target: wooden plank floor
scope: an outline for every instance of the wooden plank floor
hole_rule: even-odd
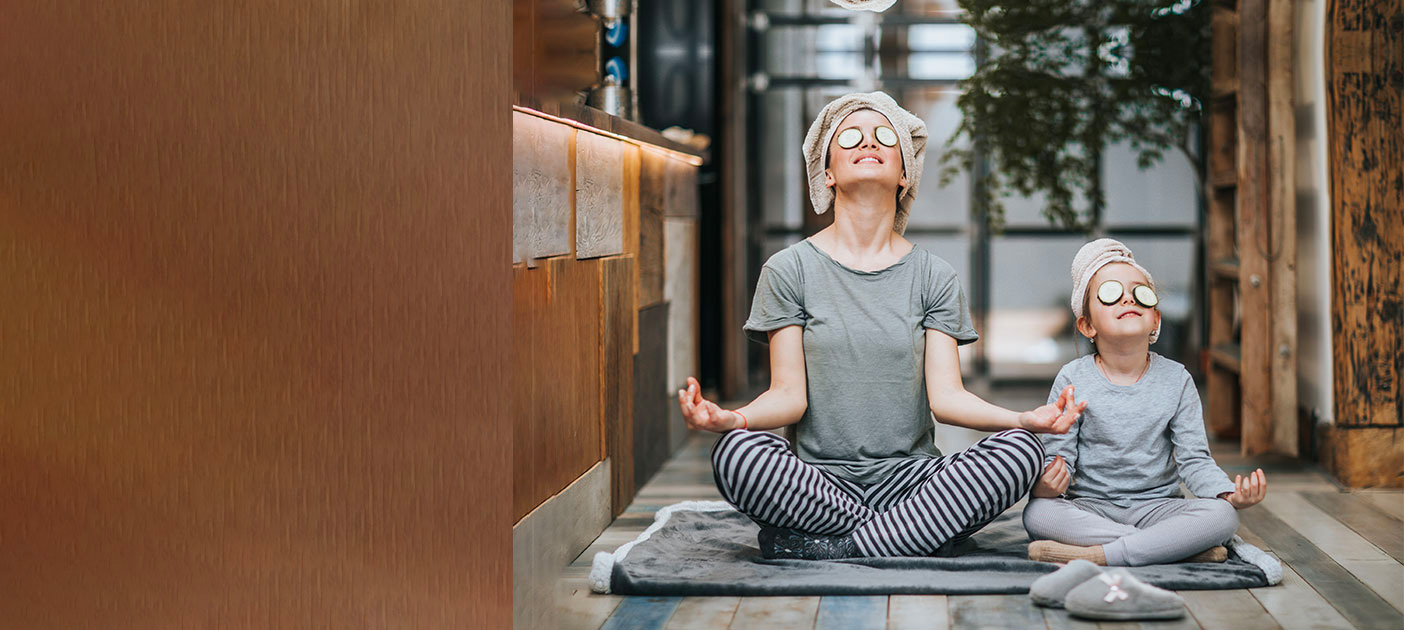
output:
[[[627,510],[563,572],[559,592],[572,626],[587,630],[608,629],[849,629],[1084,628],[1295,629],[1317,628],[1404,629],[1404,566],[1399,563],[1404,535],[1404,491],[1342,491],[1318,468],[1279,458],[1246,458],[1236,454],[1236,444],[1213,444],[1216,458],[1230,475],[1246,473],[1261,465],[1268,474],[1269,494],[1265,502],[1241,513],[1241,535],[1283,559],[1285,577],[1282,585],[1257,589],[1183,592],[1190,615],[1177,622],[1098,624],[1071,618],[1065,611],[1036,608],[1023,595],[848,597],[628,597],[592,595],[586,581],[593,555],[631,541],[652,522],[654,511],[683,500],[719,500],[707,455],[716,436],[697,434],[644,487]],[[943,427],[938,444],[964,446],[981,434]]]

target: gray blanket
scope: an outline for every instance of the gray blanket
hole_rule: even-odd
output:
[[[1028,539],[1017,508],[1009,510],[947,557],[895,558],[861,558],[832,561],[767,560],[761,557],[756,543],[757,525],[731,507],[719,502],[689,502],[660,509],[654,524],[636,540],[611,553],[598,553],[594,559],[590,580],[593,591],[604,593],[667,596],[851,595],[1025,593],[1036,578],[1057,569],[1058,565],[1027,560]],[[1130,568],[1140,580],[1172,590],[1230,589],[1266,586],[1269,582],[1263,570],[1234,556],[1228,563],[1187,563]]]

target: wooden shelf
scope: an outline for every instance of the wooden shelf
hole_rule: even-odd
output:
[[[1212,95],[1215,100],[1226,100],[1236,98],[1239,88],[1239,80],[1236,78],[1219,81],[1215,81],[1212,87]]]
[[[1226,343],[1214,346],[1210,350],[1211,361],[1216,365],[1237,374],[1241,371],[1241,353],[1239,345],[1235,343]]]
[[[1240,266],[1239,261],[1235,258],[1227,258],[1213,262],[1210,268],[1215,279],[1236,282],[1239,280],[1239,274]]]

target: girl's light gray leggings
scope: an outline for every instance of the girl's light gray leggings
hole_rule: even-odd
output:
[[[1088,498],[1051,499],[1031,498],[1023,512],[1023,523],[1033,540],[1049,540],[1080,546],[1102,545],[1108,566],[1139,566],[1177,561],[1230,540],[1237,529],[1238,519],[1235,508],[1225,500],[1172,498],[1139,500],[1125,508],[1108,501]]]

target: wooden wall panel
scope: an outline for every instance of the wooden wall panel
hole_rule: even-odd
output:
[[[665,242],[665,296],[669,304],[668,357],[667,383],[661,394],[665,396],[685,386],[687,376],[701,378],[698,352],[700,327],[698,284],[699,280],[698,249],[700,234],[696,219],[668,218],[664,220]],[[670,410],[670,442],[672,449],[680,446],[688,434],[679,405],[671,405]]]
[[[525,262],[534,268],[537,258],[569,254],[572,250],[573,154],[572,147],[576,130],[572,127],[514,110],[512,114],[513,141],[512,145],[513,183],[513,264]]]
[[[640,270],[639,307],[653,306],[663,301],[664,266],[663,251],[664,244],[663,221],[667,199],[667,183],[668,159],[656,151],[641,151],[641,167],[639,187],[640,220],[639,233],[639,262]]]
[[[621,254],[624,249],[624,190],[623,181],[625,167],[624,142],[582,130],[576,136],[576,258],[589,258]]]
[[[641,488],[662,466],[670,453],[669,404],[676,405],[675,399],[667,391],[667,338],[669,307],[667,301],[638,310],[638,324],[640,343],[639,352],[634,358],[634,415],[634,475],[635,489]]]
[[[667,159],[665,170],[666,175],[663,205],[665,216],[674,217],[695,218],[699,215],[697,167],[675,159]]]
[[[636,310],[641,304],[641,243],[641,195],[640,191],[642,163],[641,148],[632,144],[626,144],[624,148],[623,202],[624,206],[623,215],[624,230],[623,245],[624,253],[634,257],[631,299]],[[639,345],[638,329],[636,324],[633,328],[632,352],[637,354]]]
[[[0,480],[0,625],[12,628],[504,628],[510,626],[510,407],[510,318],[511,168],[503,152],[510,144],[510,8],[506,3],[412,0],[390,4],[323,1],[84,3],[6,0],[0,45],[0,296]]]
[[[611,461],[611,514],[616,516],[626,508],[634,495],[633,428],[633,342],[636,337],[637,309],[633,297],[633,283],[635,276],[635,259],[631,256],[601,259],[602,346],[601,361],[605,454]]]
[[[511,59],[513,90],[546,102],[567,102],[573,99],[576,91],[590,87],[599,80],[598,40],[599,28],[596,19],[577,10],[575,0],[512,0],[513,12],[512,24]]]
[[[514,354],[512,362],[514,383],[513,518],[520,519],[551,495],[566,487],[604,456],[601,360],[601,262],[554,258],[542,260],[540,269],[514,268]]]

